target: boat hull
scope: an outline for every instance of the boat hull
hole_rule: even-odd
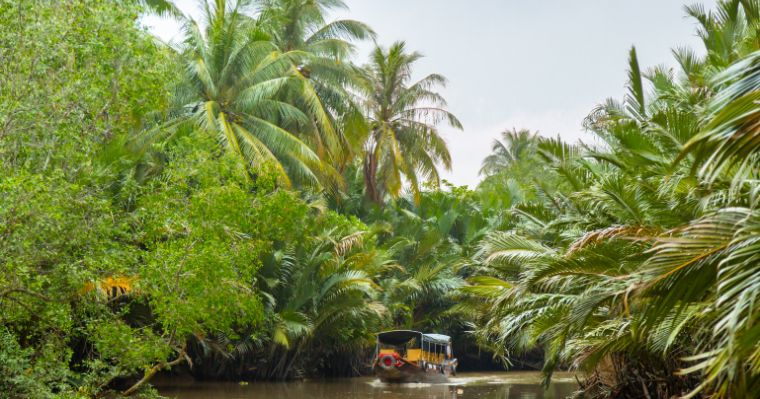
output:
[[[404,362],[401,365],[389,367],[383,367],[377,363],[374,368],[375,375],[384,383],[440,383],[447,382],[449,377],[453,372],[452,366],[429,366],[424,368],[412,363]]]

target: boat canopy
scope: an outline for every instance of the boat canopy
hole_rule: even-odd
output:
[[[427,334],[411,330],[392,330],[394,331],[389,331],[378,333],[378,341],[382,343],[393,345],[402,345],[415,338],[422,338],[422,341],[442,345],[448,344],[451,340],[449,336],[438,334]]]
[[[433,342],[439,344],[446,344],[450,343],[451,339],[450,336],[439,334],[423,334],[424,340],[427,341]]]

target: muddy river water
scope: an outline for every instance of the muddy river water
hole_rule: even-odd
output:
[[[170,380],[160,382],[157,386],[162,395],[179,399],[272,399],[276,398],[293,399],[353,399],[366,398],[399,399],[462,399],[471,398],[494,399],[544,399],[565,398],[578,388],[574,375],[563,373],[556,374],[550,387],[546,390],[540,385],[541,377],[539,373],[529,372],[503,372],[501,373],[462,373],[443,384],[384,384],[373,378],[359,378],[328,380],[310,380],[299,382],[277,383],[242,383],[194,382],[190,380]]]

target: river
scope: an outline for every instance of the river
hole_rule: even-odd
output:
[[[301,382],[275,383],[253,383],[247,384],[211,382],[194,382],[190,380],[165,380],[156,385],[163,396],[180,399],[273,399],[277,398],[290,399],[348,399],[371,398],[394,399],[465,399],[469,398],[490,399],[555,399],[564,398],[578,388],[573,374],[557,373],[549,389],[545,390],[540,386],[541,377],[539,373],[531,372],[503,372],[501,373],[462,373],[443,384],[384,384],[373,378],[357,378],[330,380],[309,380]]]

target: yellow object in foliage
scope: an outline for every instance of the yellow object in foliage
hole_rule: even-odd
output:
[[[134,277],[117,276],[119,277],[107,277],[95,282],[87,283],[82,290],[84,294],[91,292],[96,292],[98,296],[111,300],[121,296],[130,294],[134,291],[133,286],[135,279]]]

